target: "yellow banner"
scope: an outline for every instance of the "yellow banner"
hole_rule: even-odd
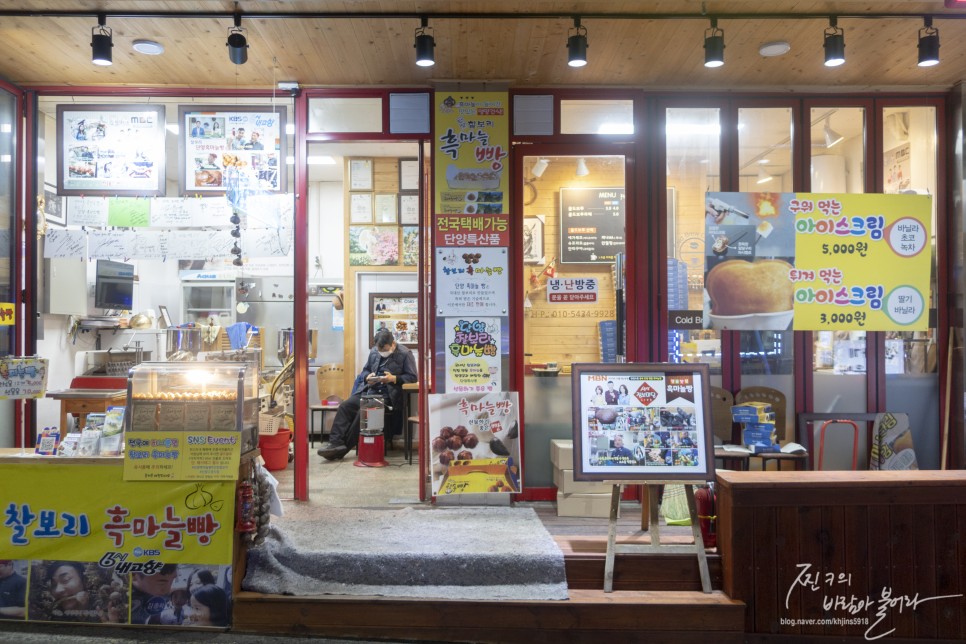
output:
[[[463,213],[489,215],[506,213],[509,209],[509,157],[508,96],[506,92],[457,92],[435,92],[435,214],[458,214]]]
[[[794,289],[794,329],[799,330],[821,330],[912,331],[929,329],[932,206],[930,196],[879,194],[798,194],[788,205],[795,214],[795,269],[791,273]]]
[[[197,432],[175,431],[132,431],[125,434],[126,450],[124,462],[124,479],[128,481],[235,480],[238,472],[241,447],[241,434],[236,431],[211,431]]]
[[[16,303],[1,302],[0,305],[0,326],[5,326],[14,325],[16,322]]]
[[[62,559],[74,561],[110,561],[111,565],[123,563],[151,563],[231,564],[235,482],[148,482],[125,483],[122,479],[122,469],[116,465],[72,465],[48,461],[0,466],[0,489],[4,490],[3,521],[0,527],[0,559]]]

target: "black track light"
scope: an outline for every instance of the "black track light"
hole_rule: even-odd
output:
[[[236,227],[232,229],[230,233],[233,238],[240,238],[241,233],[240,232],[240,228],[241,227],[237,226]]]
[[[241,257],[237,256],[232,260],[232,264],[239,267],[243,266],[243,261]]]
[[[242,251],[240,247],[237,242],[236,242],[230,252],[234,255],[239,256],[241,255]]]
[[[237,12],[234,15],[234,26],[228,31],[227,43],[230,61],[238,66],[246,63],[248,58],[247,50],[249,46],[245,35],[244,30],[241,26],[241,14]]]
[[[98,26],[92,29],[92,62],[97,65],[104,66],[108,66],[112,65],[112,50],[113,46],[112,37],[112,29],[106,26],[106,14],[98,14]]]
[[[574,26],[570,29],[567,43],[568,55],[568,65],[572,67],[584,67],[587,63],[587,32],[586,28],[582,26],[579,17],[573,17]]]
[[[844,30],[837,26],[837,18],[833,16],[829,20],[829,25],[824,32],[824,36],[825,66],[833,67],[842,65],[845,61],[845,53]]]
[[[423,67],[429,67],[435,64],[434,52],[435,46],[435,41],[431,29],[428,25],[428,17],[421,17],[421,26],[416,29],[415,33],[416,65]]]
[[[707,67],[721,67],[724,63],[724,35],[723,30],[718,28],[716,18],[710,18],[710,28],[705,31],[704,45],[705,53],[705,60],[704,65]]]
[[[230,218],[230,222],[235,225],[237,226],[241,223],[241,219],[237,212],[233,212],[232,216]]]
[[[923,67],[933,66],[939,64],[939,53],[940,43],[938,29],[934,28],[932,22],[932,17],[926,16],[924,19],[924,27],[919,30],[918,49],[918,66]]]

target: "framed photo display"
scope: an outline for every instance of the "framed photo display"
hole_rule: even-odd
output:
[[[51,224],[56,224],[62,226],[66,224],[66,213],[64,207],[64,198],[58,195],[54,186],[44,185],[44,215],[47,222]]]
[[[57,192],[61,195],[118,196],[163,196],[165,181],[165,114],[163,105],[76,105],[66,104],[57,106],[57,148],[60,158],[57,168]]]
[[[418,341],[418,298],[416,293],[372,293],[370,297],[370,319],[372,323],[372,335],[382,329],[388,329],[393,335],[396,342],[405,345],[411,349],[416,349]]]
[[[684,480],[705,481],[714,479],[714,453],[710,411],[709,366],[704,364],[626,363],[580,363],[572,365],[574,464],[574,479],[587,481]]]
[[[250,191],[283,192],[286,185],[286,163],[285,107],[210,106],[182,105],[179,109],[180,140],[179,187],[181,195],[197,194],[218,196],[224,194],[233,175],[246,174],[244,178]]]
[[[543,264],[545,259],[544,250],[544,215],[540,215],[532,217],[525,217],[523,221],[523,238],[524,260],[524,264]]]
[[[419,163],[417,158],[401,158],[399,161],[399,191],[418,191],[420,182]]]
[[[350,196],[350,223],[358,224],[361,223],[373,223],[373,195],[370,193],[352,193]]]

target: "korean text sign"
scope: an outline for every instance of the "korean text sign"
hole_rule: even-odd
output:
[[[0,475],[4,480],[3,489],[10,491],[0,503],[2,520],[0,524],[0,559],[68,559],[78,561],[98,561],[107,554],[118,553],[138,561],[147,556],[168,563],[205,563],[226,565],[231,563],[235,481],[213,482],[122,482],[122,468],[117,465],[90,465],[63,467],[48,462],[5,466]]]

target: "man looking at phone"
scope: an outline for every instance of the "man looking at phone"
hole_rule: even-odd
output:
[[[401,409],[403,393],[402,384],[417,382],[416,362],[412,352],[406,347],[396,343],[391,332],[386,329],[377,332],[374,338],[374,344],[365,366],[357,378],[352,395],[340,404],[333,421],[329,440],[318,449],[318,454],[328,460],[342,459],[358,442],[360,427],[360,405],[363,394],[377,394],[382,396],[388,405],[396,409]]]

